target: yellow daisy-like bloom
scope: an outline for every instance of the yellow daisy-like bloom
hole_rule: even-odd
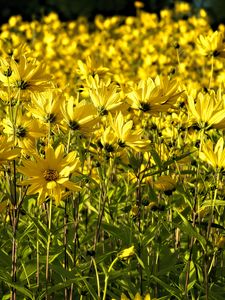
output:
[[[224,35],[222,32],[216,31],[210,35],[206,36],[200,35],[197,41],[197,47],[200,53],[201,54],[205,56],[221,57],[225,58],[225,50]]]
[[[101,80],[100,81],[98,76],[95,76],[95,78],[90,78],[90,92],[89,90],[90,97],[100,116],[106,115],[110,112],[114,112],[120,110],[121,108],[124,104],[121,100],[117,85],[114,83],[109,81],[107,82]]]
[[[36,94],[32,96],[32,106],[29,106],[28,110],[32,113],[32,115],[39,119],[39,120],[47,125],[59,125],[63,119],[62,111],[61,111],[65,98],[59,93],[55,91],[47,91],[45,92]]]
[[[143,297],[139,294],[141,293],[136,293],[136,294],[133,299],[130,299],[133,300],[151,300],[151,297],[149,293],[148,293],[144,296]],[[121,296],[121,300],[130,300],[124,293],[122,293]]]
[[[36,140],[37,138],[44,137],[47,133],[44,127],[37,120],[30,118],[25,115],[22,115],[22,112],[20,111],[17,116],[15,125],[13,124],[11,120],[8,118],[3,119],[2,123],[4,128],[3,131],[6,134],[10,136],[10,140],[15,142],[14,143],[14,144],[19,146],[24,151],[33,151],[35,150]]]
[[[73,97],[70,97],[67,102],[67,103],[64,102],[62,106],[62,113],[64,117],[64,122],[66,123],[67,127],[73,131],[79,132],[83,134],[87,134],[93,132],[95,129],[95,124],[97,123],[98,119],[97,115],[97,111],[93,104],[92,103],[88,103],[84,100],[79,103],[76,104]]]
[[[225,154],[224,141],[222,137],[221,137],[216,144],[214,148],[214,146],[213,142],[210,140],[203,144],[202,149],[202,150],[199,154],[199,158],[204,161],[208,163],[210,165],[215,169],[220,168],[218,169],[225,168]]]
[[[20,154],[20,149],[16,148],[13,149],[14,144],[13,142],[8,140],[6,136],[0,136],[0,163],[4,163],[3,162],[8,160],[12,160],[19,156]]]
[[[131,120],[125,122],[123,114],[120,112],[114,120],[111,114],[110,117],[110,124],[114,132],[114,133],[117,138],[117,142],[120,147],[123,148],[127,146],[133,149],[138,152],[141,151],[145,151],[148,146],[150,142],[151,141],[145,140],[147,139],[142,139],[142,129],[134,130],[133,127],[133,121]]]
[[[37,63],[36,60],[29,61],[23,54],[19,59],[19,63],[12,59],[9,61],[5,59],[1,59],[0,64],[0,70],[1,68],[0,77],[0,81],[6,86],[10,85],[10,87],[23,91],[38,92],[42,92],[53,86],[50,81],[51,77],[50,75],[46,74],[45,70],[45,66],[41,63]]]
[[[222,105],[221,99],[217,99],[215,93],[209,94],[204,94],[200,92],[199,94],[198,92],[196,103],[192,96],[188,96],[188,110],[190,114],[192,121],[197,123],[199,127],[199,128],[203,128],[207,129],[211,128],[224,129],[225,127],[225,110]]]
[[[133,246],[130,247],[125,249],[121,251],[118,255],[119,258],[122,259],[127,259],[134,255],[135,253],[135,247]]]
[[[78,169],[79,165],[79,160],[76,156],[75,150],[71,152],[66,156],[64,156],[64,145],[59,145],[55,150],[50,146],[46,149],[45,158],[43,158],[37,155],[34,156],[35,160],[34,161],[23,159],[22,162],[23,166],[19,167],[19,172],[29,177],[29,178],[21,182],[22,185],[29,185],[28,189],[27,194],[30,195],[38,193],[38,199],[39,203],[43,203],[46,199],[46,197],[52,197],[55,201],[58,206],[62,198],[63,192],[67,189],[73,191],[79,191],[80,187],[73,182],[69,180],[70,174],[74,172]]]
[[[165,112],[174,105],[179,97],[183,93],[178,91],[179,87],[178,83],[175,79],[170,81],[167,77],[164,78],[157,76],[154,82],[150,77],[146,80],[141,80],[136,87],[134,87],[133,91],[128,93],[127,96],[130,101],[131,107],[135,109],[140,110],[144,112],[148,112],[152,114],[156,114],[160,112]]]
[[[97,74],[100,76],[102,76],[108,73],[109,73],[109,69],[107,67],[103,67],[101,64],[101,60],[94,59],[93,57],[88,56],[86,59],[86,63],[80,60],[77,62],[79,69],[77,70],[79,75],[84,79],[88,78],[89,75],[94,76]]]

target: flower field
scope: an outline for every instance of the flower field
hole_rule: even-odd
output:
[[[12,16],[7,23],[1,26],[0,39],[0,185],[0,296],[1,300],[40,299],[149,300],[225,300],[225,179],[225,147],[224,140],[225,118],[225,25],[220,25],[216,31],[212,31],[206,11],[202,10],[194,14],[188,3],[177,3],[173,10],[166,9],[161,11],[159,16],[145,11],[142,2],[136,1],[136,16],[121,16],[105,17],[98,15],[92,23],[83,17],[62,23],[56,13],[52,13],[39,20],[25,21],[19,16]]]

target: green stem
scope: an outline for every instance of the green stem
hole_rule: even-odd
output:
[[[48,210],[48,236],[47,243],[46,260],[46,299],[48,299],[48,286],[50,281],[49,274],[49,255],[50,251],[51,237],[51,228],[52,210],[52,200],[50,197],[49,205],[47,206]]]
[[[116,257],[111,264],[108,269],[107,273],[105,275],[105,280],[104,289],[103,296],[102,300],[105,300],[106,299],[107,289],[109,277],[109,275],[115,263],[118,261],[119,257]]]

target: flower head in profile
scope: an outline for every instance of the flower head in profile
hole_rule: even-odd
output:
[[[60,124],[63,118],[62,111],[61,111],[63,103],[65,100],[64,96],[59,93],[56,91],[47,91],[45,92],[36,94],[32,96],[32,103],[30,107],[28,108],[32,115],[38,119],[43,123],[49,126],[53,126],[58,125]]]
[[[200,35],[197,41],[197,47],[201,55],[202,54],[203,56],[214,57],[221,57],[225,58],[225,50],[224,35],[222,32],[216,31],[211,34],[207,36]]]
[[[70,97],[67,102],[63,102],[62,109],[62,113],[64,117],[64,121],[66,124],[67,129],[69,129],[75,132],[79,132],[82,134],[88,134],[94,131],[95,130],[95,126],[98,120],[97,113],[97,111],[95,107],[92,103],[88,103],[84,100],[78,103],[75,103],[74,98]]]
[[[196,100],[191,96],[188,97],[188,110],[190,114],[190,119],[193,123],[197,123],[199,128],[203,128],[207,129],[211,128],[224,129],[225,127],[225,109],[223,108],[222,101],[217,96],[214,92],[210,93],[204,94],[200,91],[197,96]]]
[[[170,80],[166,77],[164,78],[157,76],[154,80],[149,77],[147,80],[141,80],[136,87],[135,85],[132,91],[127,94],[130,104],[132,108],[145,112],[151,113],[152,114],[156,114],[160,112],[164,112],[173,107],[179,97],[183,93],[179,89],[178,81],[174,80]]]
[[[133,129],[133,121],[131,120],[125,121],[123,114],[120,112],[114,119],[111,114],[110,117],[110,125],[114,132],[115,137],[116,135],[118,145],[122,148],[124,148],[127,146],[138,152],[141,151],[145,151],[148,146],[150,142],[147,140],[142,138],[142,129]]]
[[[25,55],[21,55],[18,63],[13,59],[7,60],[2,58],[0,61],[0,80],[4,86],[9,86],[14,89],[22,91],[37,92],[42,92],[52,87],[52,83],[50,81],[52,77],[45,72],[45,66],[41,63],[39,63],[35,60],[28,60]]]
[[[36,140],[37,138],[44,137],[46,134],[46,129],[42,126],[44,125],[40,124],[38,120],[32,118],[27,116],[20,111],[19,111],[17,115],[16,121],[15,124],[8,118],[3,119],[2,123],[4,128],[3,132],[8,135],[10,140],[15,142],[14,143],[14,144],[19,146],[22,150],[23,152],[35,150]]]
[[[29,185],[28,189],[27,194],[30,195],[38,193],[38,202],[43,203],[48,196],[54,199],[57,206],[59,204],[66,189],[73,191],[79,191],[80,187],[69,179],[69,176],[73,173],[78,170],[79,166],[79,160],[76,156],[75,150],[64,156],[64,147],[61,143],[55,150],[50,146],[46,149],[45,157],[43,158],[38,155],[34,155],[34,160],[30,160],[24,159],[21,161],[23,166],[19,167],[19,172],[29,177],[21,182],[22,185]]]
[[[20,149],[18,148],[14,148],[13,149],[14,145],[13,141],[9,141],[7,137],[5,136],[0,136],[0,163],[2,163],[6,161],[15,159],[16,158],[20,155]]]
[[[91,100],[94,105],[98,111],[98,114],[101,116],[107,115],[109,112],[113,112],[121,110],[121,109],[124,104],[121,100],[120,94],[118,90],[118,86],[114,83],[113,82],[100,80],[98,76],[93,77],[95,78],[91,77],[89,79],[90,90],[89,92]]]
[[[110,72],[108,68],[103,66],[101,60],[98,59],[93,57],[87,56],[85,64],[82,60],[78,60],[78,73],[81,77],[82,78],[88,78],[89,75],[94,76],[95,76],[97,73],[100,77],[105,75]]]
[[[218,169],[225,168],[225,154],[224,141],[222,137],[217,141],[216,145],[215,146],[211,140],[209,140],[203,144],[201,152],[199,154],[199,158],[204,161],[208,163],[210,165],[215,169],[220,168]]]

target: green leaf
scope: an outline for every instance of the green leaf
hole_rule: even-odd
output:
[[[15,288],[17,291],[18,292],[19,292],[28,297],[28,298],[34,300],[32,299],[36,299],[35,298],[31,292],[32,291],[30,291],[26,288],[18,284],[10,282],[7,282],[7,284],[11,287]]]
[[[183,296],[181,295],[181,291],[179,289],[175,288],[168,284],[163,281],[157,277],[153,275],[150,277],[156,282],[159,284],[172,295],[176,297],[177,299],[182,300],[183,300]]]
[[[150,150],[150,152],[156,164],[159,168],[160,170],[162,167],[162,161],[156,150],[153,148]]]
[[[178,214],[181,218],[183,222],[182,224],[177,224],[177,225],[181,230],[189,235],[189,236],[194,237],[199,241],[204,251],[206,250],[206,242],[205,238],[196,231],[196,230],[182,214],[175,208],[174,209]]]
[[[210,200],[205,200],[202,205],[201,207],[205,207],[220,206],[225,206],[225,201],[223,200],[214,200],[216,201]]]

